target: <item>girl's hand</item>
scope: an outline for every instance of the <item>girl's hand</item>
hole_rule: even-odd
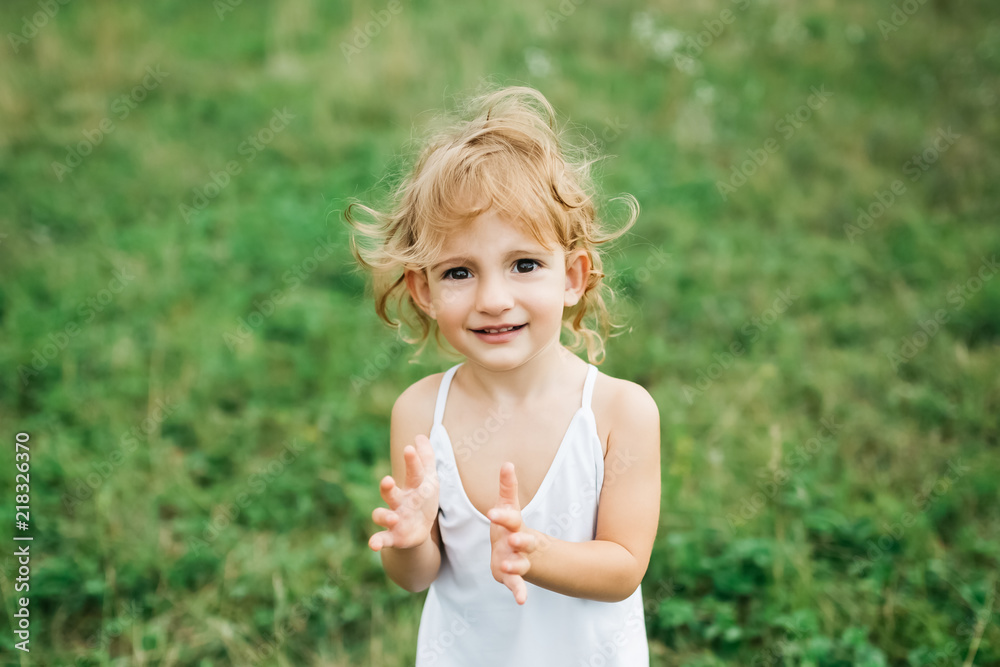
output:
[[[405,488],[398,487],[392,475],[384,477],[380,484],[380,492],[388,507],[377,507],[372,514],[373,522],[388,529],[377,533],[369,539],[369,547],[377,552],[386,547],[405,549],[419,546],[429,539],[439,507],[439,485],[433,448],[426,436],[416,435],[416,447],[406,446],[404,450],[405,478]]]
[[[500,495],[498,503],[489,512],[487,517],[491,519],[490,536],[492,545],[491,562],[491,570],[496,581],[504,584],[511,590],[518,605],[526,603],[527,591],[523,576],[527,574],[531,564],[527,556],[536,551],[538,544],[537,538],[523,525],[518,497],[516,477],[513,464],[509,462],[502,465],[500,475]]]

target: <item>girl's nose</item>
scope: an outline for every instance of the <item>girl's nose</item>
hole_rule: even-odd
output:
[[[484,313],[497,314],[513,307],[513,296],[503,275],[492,274],[488,272],[481,277],[477,287],[476,302],[477,310]]]

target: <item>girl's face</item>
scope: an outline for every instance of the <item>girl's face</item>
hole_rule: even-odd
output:
[[[549,250],[516,225],[488,211],[448,236],[440,254],[425,271],[406,270],[407,287],[417,304],[437,322],[442,334],[454,348],[471,362],[498,371],[519,367],[541,353],[558,349],[564,308],[574,306],[583,295],[590,264],[585,250],[575,250],[567,256],[555,241]],[[511,331],[495,332],[512,327]]]

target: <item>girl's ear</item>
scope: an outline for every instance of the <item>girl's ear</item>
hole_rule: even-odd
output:
[[[414,302],[432,319],[436,319],[436,313],[431,296],[430,289],[425,270],[416,271],[411,269],[404,270],[404,276],[407,288]]]
[[[565,307],[571,307],[576,305],[585,293],[591,266],[589,256],[585,249],[579,249],[566,256],[566,286],[564,300]]]

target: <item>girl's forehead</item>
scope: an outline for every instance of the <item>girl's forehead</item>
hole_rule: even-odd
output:
[[[446,253],[453,249],[474,247],[484,250],[506,250],[508,246],[516,246],[520,248],[551,251],[558,247],[558,240],[553,232],[524,221],[512,219],[492,211],[487,212],[463,224],[456,225],[442,234],[440,241],[441,252]]]

